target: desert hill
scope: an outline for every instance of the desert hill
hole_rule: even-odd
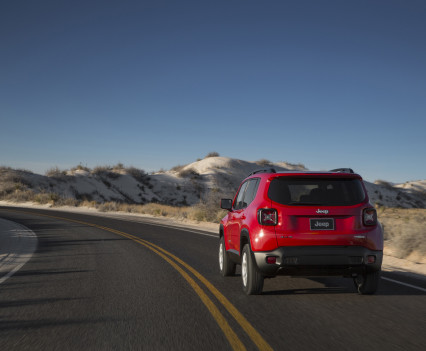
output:
[[[240,182],[252,171],[259,168],[272,167],[278,171],[299,170],[308,170],[301,164],[292,164],[283,162],[275,163],[265,160],[253,162],[218,156],[216,157],[207,157],[187,165],[177,166],[167,171],[161,171],[148,174],[142,170],[132,167],[126,167],[122,165],[99,167],[92,169],[80,166],[64,171],[53,169],[42,175],[23,170],[18,170],[0,166],[0,199],[14,201],[30,201],[44,203],[48,200],[61,204],[73,204],[80,201],[109,202],[113,201],[134,204],[142,204],[154,202],[177,206],[194,205],[214,195],[215,198],[224,197],[233,197]],[[389,207],[416,208],[426,208],[426,180],[395,185],[382,181],[374,183],[365,182],[370,198],[373,203]]]

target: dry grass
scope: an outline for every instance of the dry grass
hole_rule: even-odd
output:
[[[37,204],[49,204],[56,207],[63,206],[80,206],[81,202],[73,198],[66,198],[62,197],[55,193],[49,192],[40,192],[36,193],[31,189],[21,188],[18,183],[17,186],[13,191],[9,192],[0,192],[0,199],[2,200],[14,202],[33,202]]]
[[[394,257],[402,258],[421,263],[426,263],[426,231],[425,227],[426,219],[426,209],[405,209],[380,207],[378,210],[378,217],[383,226],[385,239],[386,253]]]
[[[212,210],[206,204],[202,204],[191,206],[179,207],[161,204],[152,203],[141,205],[137,205],[113,202],[97,203],[91,202],[81,203],[82,206],[95,208],[102,212],[108,212],[115,211],[139,214],[145,214],[160,217],[166,217],[181,220],[188,219],[201,222],[208,222],[219,223],[221,218],[225,217],[226,211],[220,210],[220,208]]]

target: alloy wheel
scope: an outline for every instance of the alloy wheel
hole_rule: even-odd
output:
[[[220,270],[223,271],[223,244],[221,241],[219,248],[219,262]]]
[[[245,286],[247,286],[248,267],[247,256],[247,255],[244,251],[242,259],[241,272],[243,284]]]

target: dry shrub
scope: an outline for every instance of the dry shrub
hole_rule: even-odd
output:
[[[33,190],[27,189],[15,189],[14,191],[7,194],[2,194],[1,198],[4,200],[8,201],[17,202],[23,202],[34,201],[35,194]]]
[[[260,166],[269,166],[273,163],[269,160],[265,159],[262,159],[255,162],[255,163],[259,165]]]
[[[73,172],[79,170],[79,171],[83,171],[90,172],[90,168],[87,167],[82,165],[83,164],[80,164],[76,166],[71,168],[72,173]]]
[[[45,175],[49,177],[59,178],[67,175],[65,170],[61,171],[58,167],[53,167],[45,172]]]
[[[205,203],[200,203],[191,207],[189,213],[188,218],[197,221],[202,222],[206,222],[219,223],[222,218],[226,215],[227,211],[223,210],[218,206],[214,208]]]
[[[95,201],[88,201],[84,200],[82,201],[77,201],[77,206],[80,207],[97,208],[97,206],[100,204]]]
[[[0,198],[4,200],[21,202],[26,201],[32,201],[34,196],[34,192],[31,188],[32,186],[31,182],[24,176],[29,172],[14,170],[8,167],[0,167]]]
[[[139,213],[152,215],[156,216],[173,217],[171,218],[183,219],[188,218],[188,212],[191,207],[178,207],[161,204],[155,203],[151,203],[144,205],[139,205],[139,210],[138,208]]]
[[[217,152],[212,151],[214,152],[209,152],[204,158],[204,159],[212,157],[218,157],[221,155]]]
[[[118,203],[114,202],[103,202],[105,203],[97,204],[95,207],[101,212],[109,212],[118,211]]]
[[[39,204],[46,204],[51,202],[52,200],[53,202],[55,201],[55,197],[52,197],[50,193],[45,193],[41,192],[43,193],[37,193],[34,197],[34,201]]]
[[[171,168],[171,171],[178,172],[182,171],[182,169],[186,166],[184,165],[176,165],[178,166],[173,166],[175,167]]]
[[[149,184],[150,178],[144,170],[138,169],[134,167],[130,167],[126,169],[126,173],[133,177],[135,180],[141,183],[145,184]]]
[[[123,164],[121,163],[117,163],[114,167],[113,165],[113,170],[116,171],[121,171],[125,170],[125,168]]]
[[[217,187],[210,190],[206,196],[196,205],[192,206],[190,211],[189,218],[198,221],[203,221],[208,222],[219,223],[222,218],[226,215],[227,211],[220,208],[220,199],[224,197],[224,196]]]
[[[98,175],[102,175],[104,173],[108,172],[112,170],[112,167],[108,166],[97,166],[93,169],[92,174]]]
[[[76,207],[80,205],[79,201],[74,198],[64,198],[60,197],[54,204],[54,206],[65,206]]]
[[[105,178],[106,177],[112,179],[116,179],[120,177],[121,175],[122,174],[116,172],[120,169],[114,167],[117,167],[115,166],[96,166],[91,173],[99,177],[104,180]]]
[[[178,176],[182,178],[187,178],[196,179],[200,177],[200,174],[195,170],[191,168],[187,169],[185,169],[178,172]]]
[[[76,207],[80,205],[80,201],[76,200],[75,198],[63,197],[55,193],[39,192],[41,193],[38,193],[34,194],[33,199],[30,201],[33,201],[39,204],[49,204],[55,207],[66,206]]]
[[[425,260],[426,252],[426,228],[423,226],[426,221],[426,209],[401,209],[380,207],[378,210],[378,214],[379,220],[382,224],[384,229],[385,245],[389,249],[386,253],[400,258],[411,259],[415,261]]]

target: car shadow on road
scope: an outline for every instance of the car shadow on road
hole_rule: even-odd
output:
[[[69,297],[71,298],[41,298],[29,299],[13,300],[3,301],[5,300],[0,301],[0,309],[17,307],[26,306],[38,305],[49,304],[57,302],[68,301],[82,300],[85,298],[73,298]]]
[[[312,288],[304,289],[306,288],[296,289],[291,289],[272,291],[267,291],[262,293],[262,295],[289,295],[318,294],[335,294],[354,293],[354,291],[349,291],[345,288],[335,287],[337,288],[329,288],[326,287],[322,288]]]
[[[91,272],[91,270],[20,270],[14,274],[14,277],[30,276],[39,275],[50,275],[65,274],[80,273],[84,273]]]
[[[352,279],[324,277],[305,277],[308,281],[322,284],[324,286],[318,287],[294,288],[274,290],[264,291],[262,295],[296,295],[332,294],[358,294]],[[426,292],[415,288],[381,279],[379,285],[377,292],[373,296],[417,296],[426,295]]]
[[[35,330],[43,328],[50,328],[64,326],[68,326],[77,325],[75,326],[94,324],[105,324],[107,323],[121,321],[120,319],[107,318],[103,318],[93,319],[62,319],[57,319],[53,318],[49,319],[41,319],[27,320],[13,319],[4,321],[0,321],[0,329],[2,332],[13,331],[31,330]]]

